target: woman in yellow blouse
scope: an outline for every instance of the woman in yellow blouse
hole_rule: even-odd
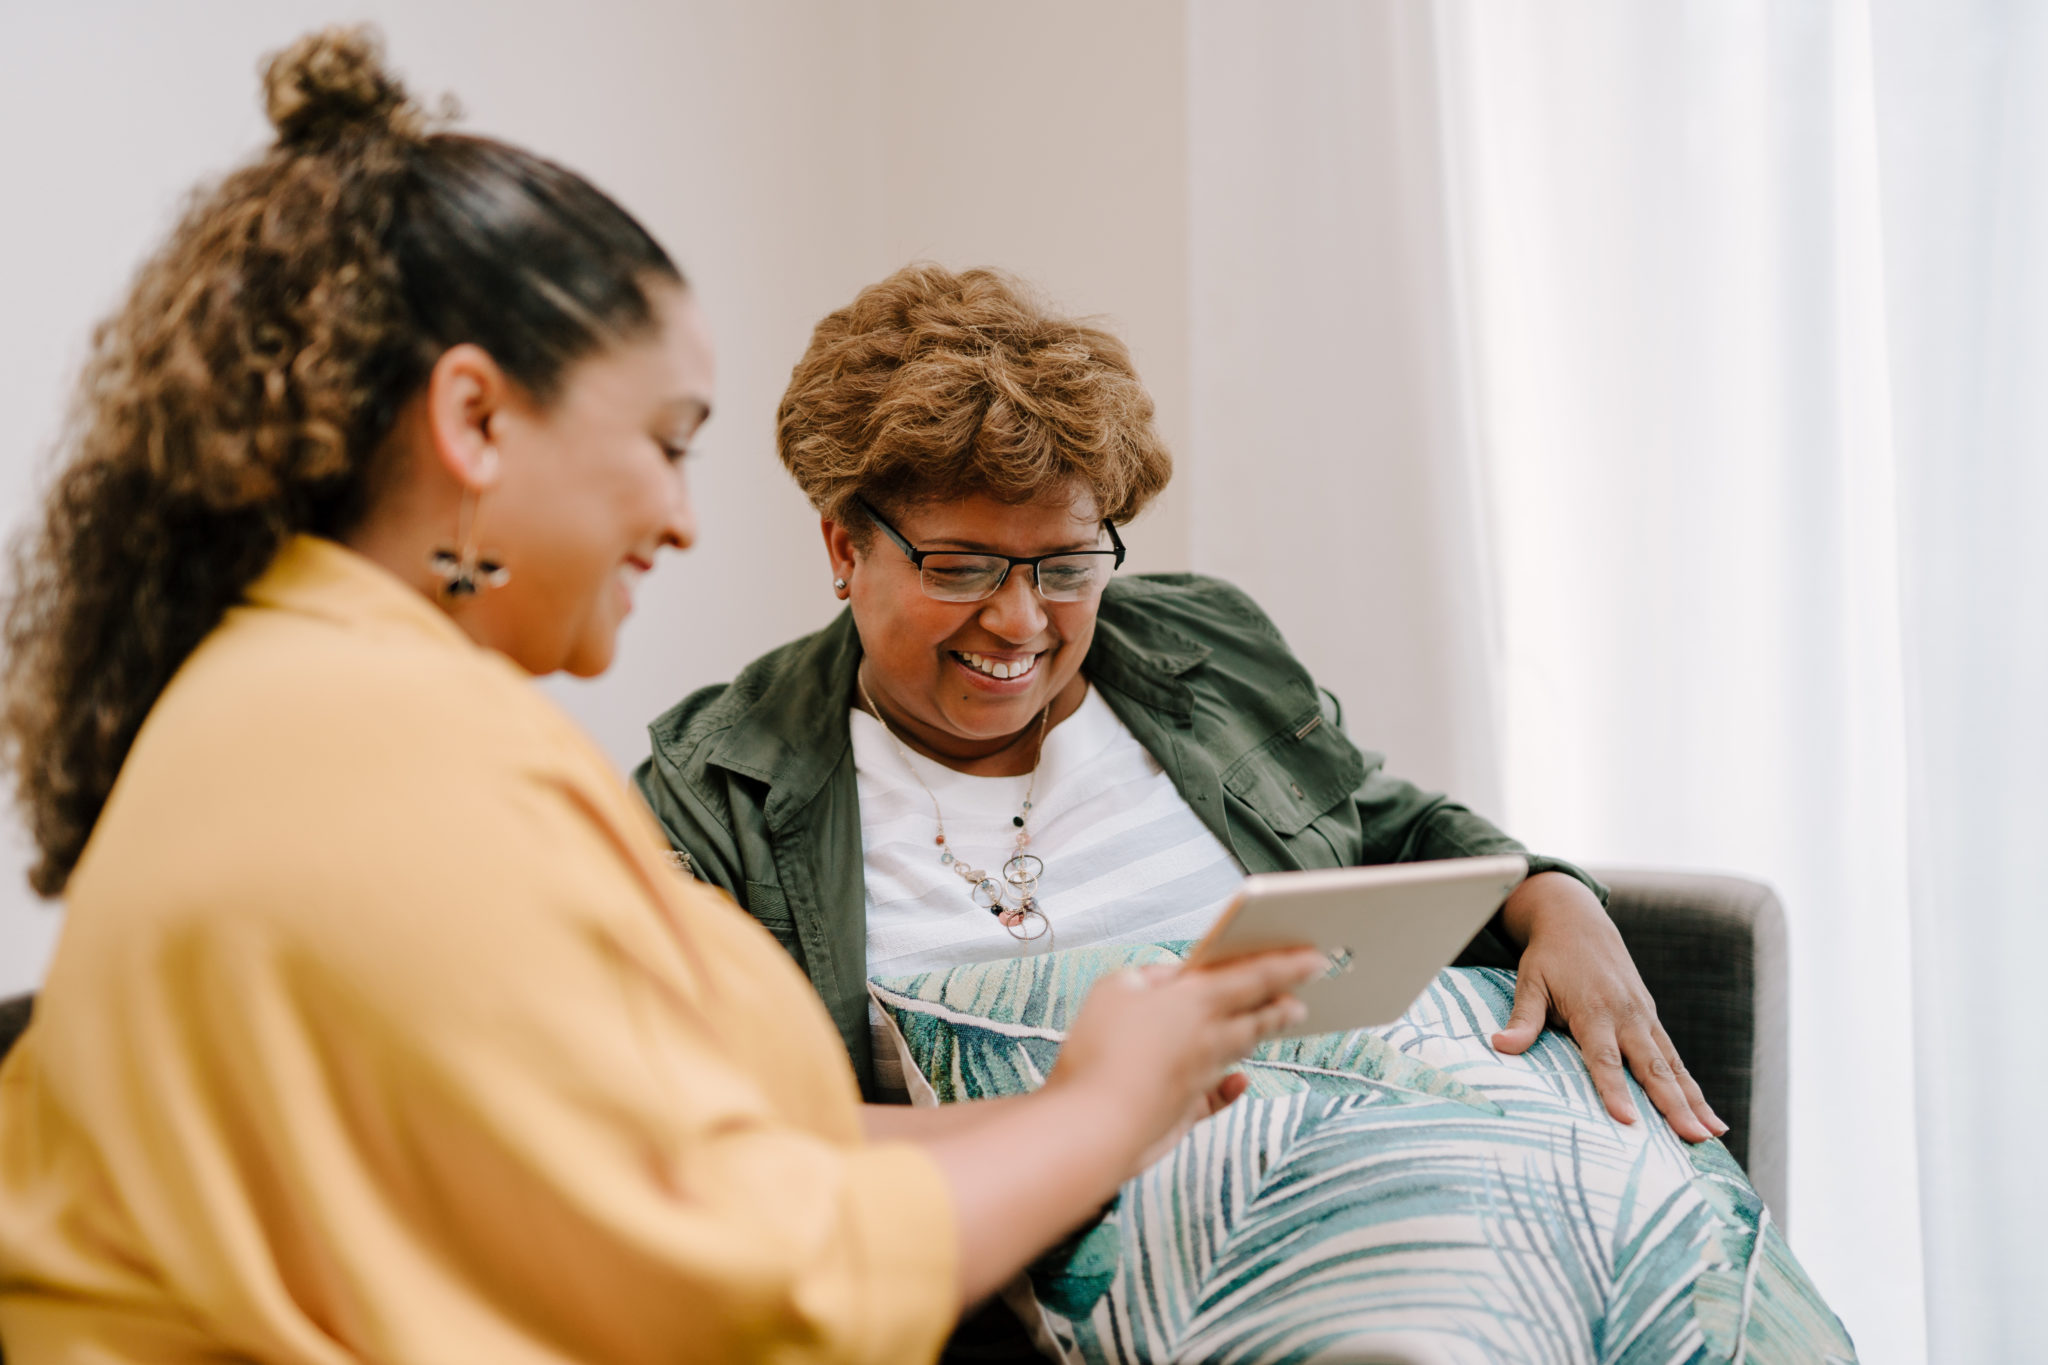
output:
[[[30,1029],[0,1072],[0,1340],[12,1361],[914,1361],[931,1359],[953,1318],[1102,1203],[1150,1150],[1233,1093],[1228,1063],[1299,1010],[1286,991],[1316,967],[1299,955],[1172,977],[1120,978],[1089,1003],[1045,1089],[1021,1099],[935,1111],[864,1111],[835,1031],[801,972],[746,915],[666,868],[650,821],[582,735],[529,685],[534,673],[602,671],[640,575],[694,532],[680,462],[712,399],[712,349],[680,273],[632,218],[574,174],[502,143],[429,130],[360,31],[305,38],[266,72],[277,145],[199,200],[95,342],[70,451],[7,613],[3,737],[38,846],[37,889],[69,899],[66,929]]]

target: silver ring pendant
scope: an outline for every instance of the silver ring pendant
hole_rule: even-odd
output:
[[[1001,921],[1012,936],[1021,941],[1032,941],[1044,936],[1049,930],[1049,922],[1041,912],[1034,908],[1005,910],[1000,916]]]
[[[1021,887],[1034,886],[1045,868],[1042,860],[1031,854],[1017,854],[1005,863],[1003,871],[1005,880],[1013,886]]]

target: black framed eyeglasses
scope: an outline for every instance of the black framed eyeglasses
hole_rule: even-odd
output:
[[[1105,550],[1067,551],[1033,557],[1015,557],[989,553],[917,549],[863,498],[855,499],[868,517],[900,548],[919,571],[921,587],[928,597],[947,602],[976,602],[992,596],[1003,586],[1014,567],[1029,566],[1037,594],[1046,601],[1067,602],[1085,600],[1100,593],[1127,553],[1113,522],[1103,521],[1113,548]]]

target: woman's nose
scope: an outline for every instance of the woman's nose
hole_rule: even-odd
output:
[[[690,549],[698,535],[693,503],[684,471],[679,462],[671,483],[667,517],[664,529],[664,542],[679,551]]]
[[[1019,643],[1026,642],[1040,635],[1046,625],[1047,617],[1032,581],[1032,572],[1028,567],[1014,566],[1003,584],[984,604],[980,619],[984,628],[1003,639]]]

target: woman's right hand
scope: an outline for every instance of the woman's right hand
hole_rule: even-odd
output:
[[[1046,1089],[1073,1089],[1098,1095],[1104,1137],[1123,1136],[1135,1172],[1172,1146],[1193,1124],[1236,1099],[1245,1082],[1225,1074],[1260,1042],[1300,1022],[1306,1008],[1289,992],[1325,972],[1328,959],[1315,950],[1287,950],[1201,967],[1156,966],[1118,972],[1098,980],[1070,1029]]]
[[[959,1288],[963,1306],[989,1295],[1044,1250],[1097,1213],[1121,1184],[1170,1147],[1192,1124],[1243,1093],[1242,1077],[1224,1078],[1229,1068],[1260,1042],[1301,1019],[1304,1007],[1288,992],[1326,971],[1327,959],[1319,952],[1296,950],[1201,967],[1150,969],[1119,973],[1099,980],[1071,1026],[1052,1074],[1036,1093],[892,1117],[886,1137],[919,1143],[945,1174],[954,1203],[959,1237]]]

